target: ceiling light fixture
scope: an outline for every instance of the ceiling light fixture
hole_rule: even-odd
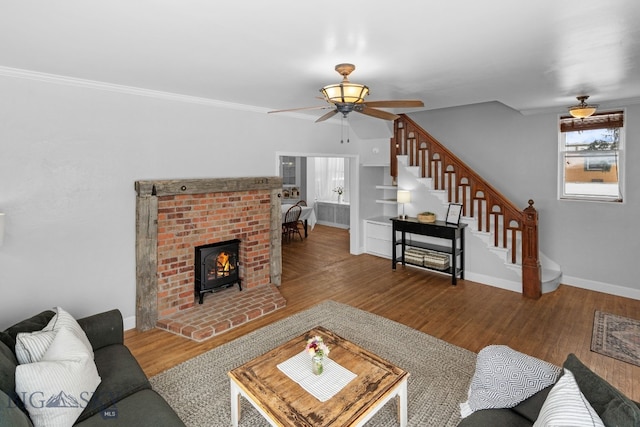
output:
[[[590,96],[577,96],[577,100],[581,102],[577,105],[569,107],[569,112],[572,117],[583,119],[589,117],[596,112],[597,106],[593,105],[589,105],[585,102]]]
[[[369,92],[369,88],[365,85],[349,82],[348,75],[355,69],[355,65],[346,63],[335,65],[335,70],[344,77],[341,83],[324,86],[320,91],[328,102],[335,104],[338,111],[342,113],[345,118],[348,113],[352,111],[356,105],[363,103],[365,98]]]

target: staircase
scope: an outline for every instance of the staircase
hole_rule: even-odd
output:
[[[394,122],[394,135],[391,140],[391,175],[397,179],[398,188],[412,190],[412,199],[410,207],[417,211],[408,213],[414,215],[423,210],[434,211],[440,219],[445,217],[449,203],[458,203],[462,205],[462,221],[468,224],[467,251],[467,277],[472,280],[518,291],[528,298],[539,298],[541,294],[557,289],[562,274],[559,266],[538,251],[538,214],[533,206],[534,202],[529,199],[529,206],[522,210],[518,208],[423,129],[404,114]]]

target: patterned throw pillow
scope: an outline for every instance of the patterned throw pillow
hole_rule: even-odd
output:
[[[20,364],[33,363],[41,360],[47,350],[54,340],[57,332],[55,331],[35,331],[30,333],[19,333],[16,337],[16,342],[15,351],[17,360]]]
[[[86,406],[101,381],[91,354],[87,351],[86,346],[73,332],[66,328],[61,328],[57,333],[53,341],[39,362],[18,365],[15,372],[16,390],[23,402],[35,427],[67,427],[73,425]]]
[[[29,333],[17,333],[15,350],[16,357],[20,364],[37,362],[41,360],[43,356],[53,341],[57,333],[60,329],[65,328],[72,332],[84,345],[93,359],[93,352],[92,347],[85,333],[75,319],[67,312],[60,307],[55,307],[56,314],[42,330]]]
[[[525,354],[516,351],[504,345],[493,345],[484,348],[478,353],[475,372],[468,393],[468,401],[461,404],[461,417],[465,418],[477,410],[493,408],[511,408],[541,390],[555,383],[561,372],[561,368],[549,363]]]
[[[595,411],[581,392],[571,371],[565,369],[564,374],[553,387],[549,393],[542,407],[539,415],[533,427],[557,426],[578,427],[604,427],[604,424]]]

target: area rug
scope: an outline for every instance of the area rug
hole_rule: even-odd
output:
[[[187,426],[199,427],[208,426],[226,426],[230,424],[230,396],[228,371],[317,326],[323,326],[390,361],[410,373],[408,381],[408,426],[456,426],[460,419],[459,404],[467,399],[467,390],[475,369],[476,354],[469,351],[380,316],[332,301],[326,301],[316,306],[264,327],[185,362],[151,378],[152,387],[167,400]],[[393,400],[388,403],[368,422],[367,426],[386,427],[397,426],[396,406]],[[242,397],[240,426],[257,427],[269,425],[246,400]]]
[[[598,353],[629,363],[640,366],[640,320],[637,320],[600,311],[595,312],[591,346],[591,350]]]

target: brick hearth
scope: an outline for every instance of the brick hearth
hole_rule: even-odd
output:
[[[280,232],[281,214],[279,192],[281,188],[281,179],[272,178],[251,178],[136,182],[137,197],[137,328],[143,330],[156,326],[199,341],[213,336],[285,306],[286,302],[274,285],[279,285],[281,265],[280,250]],[[198,304],[194,289],[194,247],[233,239],[240,239],[239,268],[243,291],[234,286],[217,292],[205,294],[204,304]]]
[[[158,327],[177,334],[183,335],[196,341],[201,341],[255,319],[285,306],[286,302],[273,284],[239,291],[237,287],[228,288],[218,292],[213,296],[206,297],[202,305],[196,304],[189,308],[167,317],[159,319],[157,323]]]

